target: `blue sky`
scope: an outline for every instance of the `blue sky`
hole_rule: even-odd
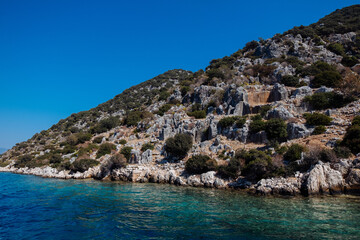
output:
[[[151,78],[169,69],[181,68],[194,71],[205,68],[210,60],[230,54],[243,47],[246,42],[262,37],[267,38],[301,24],[307,25],[339,8],[360,3],[359,1],[340,1],[336,0],[316,1],[232,1],[193,0],[154,1],[66,0],[16,0],[0,0],[0,147],[10,148],[16,143],[30,138],[33,134],[49,127],[72,113],[90,109],[122,92],[126,88]]]

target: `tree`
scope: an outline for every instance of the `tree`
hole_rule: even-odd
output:
[[[201,174],[209,171],[213,171],[217,169],[217,162],[206,155],[193,155],[186,163],[185,168],[188,173],[195,174]]]
[[[302,145],[296,144],[292,144],[288,149],[284,155],[284,160],[286,160],[290,162],[295,162],[293,161],[299,160],[301,159],[301,155],[302,153],[305,149]]]
[[[189,134],[179,133],[181,134],[177,134],[173,137],[168,138],[166,141],[165,147],[165,151],[169,153],[172,156],[176,157],[181,158],[185,157],[189,150],[191,149],[192,145],[192,138]]]
[[[281,119],[273,118],[266,122],[266,126],[265,130],[267,135],[267,138],[270,140],[274,140],[280,142],[285,140],[287,136],[287,129],[285,121]]]

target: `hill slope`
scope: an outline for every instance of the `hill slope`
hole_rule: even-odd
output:
[[[220,187],[246,187],[252,186],[262,193],[268,191],[259,180],[271,177],[284,177],[288,179],[268,183],[271,192],[276,187],[290,194],[300,193],[305,183],[307,193],[345,189],[345,184],[359,184],[355,181],[357,172],[350,180],[344,180],[356,163],[352,154],[360,153],[360,120],[354,117],[359,114],[360,82],[359,78],[360,36],[360,5],[354,5],[334,12],[307,27],[300,26],[266,40],[248,42],[244,48],[229,56],[211,61],[208,67],[195,73],[183,70],[172,70],[126,90],[112,99],[91,110],[73,114],[50,128],[17,145],[1,156],[0,161],[5,171],[10,171],[65,178],[78,178],[93,177],[101,179],[108,177],[121,180],[167,182],[181,184]],[[342,181],[329,183],[334,179],[325,179],[322,186],[316,185],[317,177],[309,178],[315,174],[332,174]],[[346,171],[334,168],[345,158],[347,158]]]

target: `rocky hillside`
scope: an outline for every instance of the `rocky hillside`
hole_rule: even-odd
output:
[[[263,194],[305,194],[342,192],[357,193],[360,188],[360,167],[359,163],[360,141],[360,28],[360,5],[354,5],[334,12],[309,26],[300,26],[266,40],[253,41],[230,56],[213,60],[205,71],[200,70],[195,73],[183,70],[171,70],[131,88],[93,109],[72,115],[48,129],[36,134],[30,139],[15,146],[0,157],[0,170],[62,178],[92,178],[147,182],[164,182],[183,185],[229,188],[243,188]]]

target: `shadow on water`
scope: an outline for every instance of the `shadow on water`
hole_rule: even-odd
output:
[[[103,182],[91,180],[70,180],[44,179],[39,177],[6,173],[0,173],[0,239],[100,239],[115,239],[119,238],[136,239],[152,238],[161,239],[272,239],[360,239],[360,229],[357,224],[360,220],[360,197],[340,196],[336,197],[328,196],[313,198],[298,197],[294,198],[259,197],[237,192],[156,184],[145,184],[110,182]]]

